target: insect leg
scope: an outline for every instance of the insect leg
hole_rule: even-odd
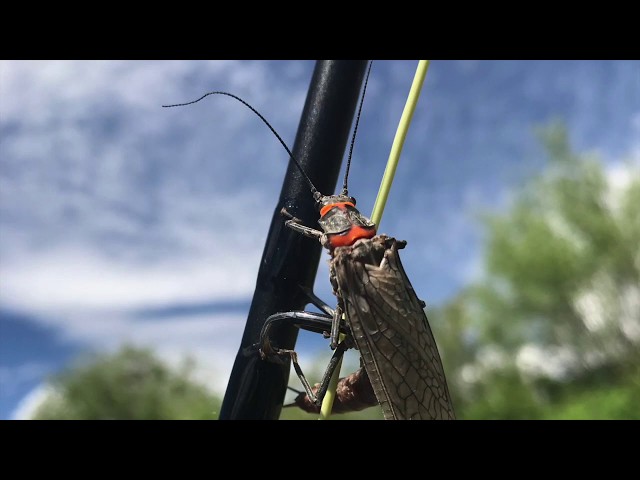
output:
[[[272,329],[284,323],[292,324],[297,327],[310,331],[322,334],[330,329],[331,323],[331,317],[327,315],[310,312],[300,311],[293,311],[273,314],[267,318],[262,328],[257,346],[263,359],[268,358],[275,361],[281,350],[272,346],[270,340],[270,333]]]
[[[313,312],[299,311],[288,312],[277,313],[268,317],[263,326],[260,335],[258,343],[247,348],[251,351],[246,351],[247,355],[259,350],[261,357],[278,363],[278,357],[285,351],[271,345],[270,334],[272,329],[284,323],[292,324],[298,328],[321,334],[326,337],[326,332],[331,330],[333,321],[332,316]],[[350,337],[350,329],[343,323],[340,327],[339,332]]]
[[[309,312],[300,311],[279,313],[272,315],[267,319],[262,329],[258,346],[262,358],[277,362],[281,362],[281,357],[288,356],[291,360],[295,370],[308,396],[315,404],[320,405],[328,387],[332,375],[340,359],[351,343],[346,341],[339,344],[334,352],[315,395],[298,362],[296,351],[273,347],[269,339],[269,334],[272,328],[284,322],[293,323],[296,327],[322,334],[330,329],[333,322],[332,316]],[[340,332],[348,335],[349,331],[344,326]]]
[[[338,343],[338,339],[340,331],[340,327],[342,320],[344,309],[339,302],[335,309],[334,314],[332,318],[330,336],[330,346],[333,350],[337,347]]]
[[[293,230],[306,236],[312,238],[320,240],[322,244],[322,239],[326,238],[323,232],[321,231],[304,225],[301,220],[296,217],[292,215],[284,208],[282,208],[280,213],[284,216],[288,217],[290,220],[285,221],[285,225]]]
[[[336,277],[335,268],[332,260],[330,267],[330,280],[333,290],[333,292],[337,299],[337,305],[332,317],[332,322],[330,336],[330,346],[333,350],[337,347],[338,343],[340,325],[346,323],[342,321],[344,314],[344,301],[339,292],[339,288]]]
[[[323,233],[320,231],[304,225],[293,220],[286,220],[285,225],[293,230],[306,236],[311,238],[318,239],[322,237]]]
[[[304,235],[315,239],[319,239],[322,237],[323,233],[320,231],[293,221],[294,220],[287,220],[285,223],[286,226]]]
[[[331,379],[345,351],[348,349],[347,342],[341,342],[334,351],[334,352],[326,369],[315,395],[310,385],[306,379],[297,361],[297,355],[291,357],[297,374],[304,387],[308,397],[317,407],[321,405],[328,388]]]
[[[335,312],[333,308],[332,308],[322,300],[318,297],[315,294],[310,288],[304,286],[300,286],[301,289],[309,299],[311,303],[323,311],[328,315],[333,316]]]

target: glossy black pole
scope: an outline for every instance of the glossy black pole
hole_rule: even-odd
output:
[[[290,364],[280,365],[261,360],[255,351],[247,353],[247,348],[256,342],[264,322],[271,314],[303,309],[308,302],[298,286],[313,287],[321,251],[319,242],[296,233],[284,226],[284,219],[280,213],[282,206],[307,225],[317,228],[318,213],[315,208],[309,186],[293,162],[289,162],[279,201],[275,209],[260,265],[255,291],[241,343],[229,381],[219,416],[219,420],[244,419],[279,419],[290,371]],[[351,128],[367,64],[366,60],[323,60],[316,63],[292,152],[319,191],[327,195],[334,192],[346,146],[350,139]],[[294,349],[297,337],[297,328],[285,325],[271,335],[272,342],[280,348]]]

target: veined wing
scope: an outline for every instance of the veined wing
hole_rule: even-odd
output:
[[[385,419],[455,419],[454,412],[440,356],[422,304],[414,291],[401,263],[398,253],[398,241],[390,237],[379,235],[371,239],[360,240],[353,246],[336,249],[332,265],[339,292],[344,302],[346,314],[356,345],[359,350],[376,396],[382,408]]]

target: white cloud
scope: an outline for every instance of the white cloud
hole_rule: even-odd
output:
[[[185,354],[191,354],[210,370],[215,370],[215,391],[223,391],[239,346],[247,314],[228,313],[154,317],[148,314],[143,320],[135,314],[135,309],[157,309],[177,304],[184,305],[214,302],[218,300],[249,299],[253,291],[258,260],[251,262],[242,262],[233,257],[192,260],[187,264],[167,263],[147,268],[113,262],[82,252],[73,251],[64,253],[58,252],[15,263],[15,268],[2,268],[3,287],[0,291],[0,301],[4,307],[28,312],[53,329],[64,339],[97,351],[116,348],[121,344],[128,342],[152,347],[168,358],[176,359]]]
[[[54,388],[44,382],[33,389],[19,402],[14,411],[10,416],[11,419],[16,420],[30,420],[38,407],[47,399],[52,395],[56,394]]]
[[[76,60],[66,61],[56,60],[38,61],[0,61],[0,93],[3,99],[2,111],[5,122],[17,118],[25,118],[29,121],[44,124],[61,116],[71,116],[85,109],[87,105],[115,102],[155,110],[158,106],[158,99],[169,100],[179,94],[186,78],[208,77],[213,80],[224,81],[228,88],[239,88],[245,86],[246,78],[238,77],[237,71],[244,71],[244,66],[238,70],[238,61],[213,61],[201,62],[179,61],[98,61]],[[254,82],[260,82],[265,65],[259,61],[252,64]]]
[[[7,307],[35,312],[42,314],[84,310],[101,310],[112,311],[148,307],[159,307],[182,303],[248,298],[252,294],[257,270],[258,257],[255,252],[247,256],[254,262],[240,260],[240,256],[211,255],[203,258],[172,259],[143,266],[114,261],[89,251],[57,249],[46,253],[36,253],[30,258],[16,260],[10,259],[0,269],[3,279],[0,294],[0,301]]]

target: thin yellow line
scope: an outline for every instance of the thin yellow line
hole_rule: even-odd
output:
[[[379,229],[381,219],[399,160],[409,126],[413,116],[430,62],[429,60],[420,60],[413,81],[396,133],[388,160],[370,220],[372,220]],[[340,360],[331,379],[329,386],[322,403],[319,420],[325,420],[329,418],[336,394],[336,388],[338,383],[342,360]],[[343,340],[344,335],[340,335],[340,341]]]

